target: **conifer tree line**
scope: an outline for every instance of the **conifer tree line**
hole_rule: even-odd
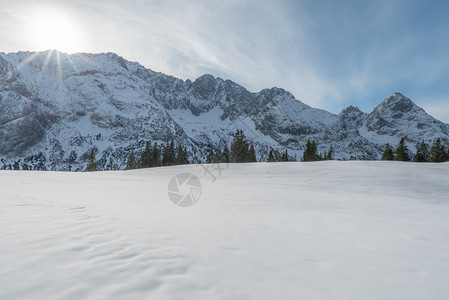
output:
[[[125,170],[166,166],[189,164],[188,155],[180,143],[177,147],[172,139],[171,142],[167,142],[162,148],[155,142],[152,146],[150,142],[146,142],[145,147],[141,154],[138,160],[132,150],[129,155],[126,164]],[[230,149],[225,143],[223,150],[219,149],[214,152],[210,151],[207,156],[206,163],[236,163],[257,162],[257,158],[254,144],[249,142],[242,130],[237,129],[233,136]],[[318,154],[316,142],[308,140],[302,161],[329,160],[333,159],[333,149],[331,144],[328,152]],[[296,155],[293,157],[289,155],[287,148],[282,154],[278,151],[271,148],[268,154],[267,162],[280,162],[297,161]],[[96,171],[97,167],[94,148],[90,153],[86,171]]]
[[[242,130],[237,129],[233,136],[230,148],[229,149],[226,143],[223,150],[219,149],[215,153],[211,152],[207,155],[206,163],[227,163],[231,162],[234,163],[257,162],[256,152],[253,143],[250,143],[247,138],[244,134]]]
[[[132,150],[129,155],[126,164],[126,170],[141,168],[147,168],[163,166],[181,165],[190,163],[186,152],[181,144],[176,146],[174,141],[172,140],[161,147],[156,143],[146,142],[145,147],[138,159]],[[435,140],[430,148],[423,140],[417,149],[417,153],[413,158],[405,142],[403,137],[395,148],[387,143],[384,148],[382,160],[410,161],[421,162],[440,162],[449,161],[449,151],[446,151],[439,137]],[[207,156],[206,163],[235,163],[256,162],[257,158],[254,146],[247,138],[242,130],[237,129],[233,136],[230,149],[226,143],[223,149],[219,149],[214,152],[210,151]],[[333,160],[334,150],[331,144],[329,150],[322,153],[318,153],[318,147],[315,141],[308,139],[305,145],[305,149],[300,160],[304,162],[310,161]],[[280,162],[297,161],[296,155],[293,157],[289,155],[287,149],[282,153],[276,149],[270,148],[267,158],[267,162]],[[95,156],[95,150],[91,149],[89,156],[86,171],[97,171],[97,166]]]
[[[295,158],[291,158],[288,153],[288,152],[287,148],[282,154],[277,149],[275,150],[272,148],[271,147],[267,158],[267,162],[280,162],[297,161],[296,156],[295,154]]]
[[[304,152],[301,161],[312,161],[329,160],[333,160],[333,154],[334,150],[332,145],[330,145],[329,150],[318,154],[318,148],[316,142],[313,140],[308,139],[306,143]],[[297,161],[296,155],[293,157],[289,156],[287,148],[281,155],[278,150],[274,150],[271,148],[268,154],[267,162],[280,162]]]
[[[140,159],[136,159],[133,151],[129,154],[126,165],[126,170],[141,168],[147,168],[165,166],[171,166],[176,165],[189,164],[188,156],[181,144],[176,147],[174,142],[172,139],[171,142],[167,142],[161,149],[156,142],[152,145],[149,141],[145,143],[145,147],[141,154]]]
[[[223,150],[219,149],[214,153],[213,151],[209,151],[209,152],[206,158],[206,163],[229,163],[230,161],[230,152],[229,148],[226,143]]]
[[[449,161],[449,151],[446,151],[444,145],[442,145],[440,138],[436,138],[432,144],[430,148],[423,140],[417,148],[417,152],[413,159],[414,162],[442,162]],[[405,142],[404,138],[401,138],[399,144],[394,148],[387,143],[384,148],[382,160],[411,161],[412,160],[412,156]]]
[[[320,153],[319,155],[318,152],[317,146],[314,140],[312,140],[312,142],[309,138],[306,143],[305,150],[303,154],[302,162],[303,161],[311,161],[328,160],[332,160],[333,158],[333,148],[332,144],[330,145],[329,150],[324,152],[324,154]]]

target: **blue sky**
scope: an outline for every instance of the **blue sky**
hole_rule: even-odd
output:
[[[71,52],[115,52],[129,60],[137,61],[149,68],[185,79],[194,79],[206,73],[235,81],[252,91],[275,86],[288,90],[304,103],[336,113],[351,104],[369,112],[386,97],[397,91],[402,93],[440,120],[449,123],[449,1],[342,1],[238,0],[205,1],[195,0],[140,0],[114,1],[108,0],[46,1],[20,0],[2,4],[0,8],[0,51],[9,52],[24,50],[47,50],[36,44],[30,32],[37,13],[51,12],[70,20],[77,32],[78,40]]]

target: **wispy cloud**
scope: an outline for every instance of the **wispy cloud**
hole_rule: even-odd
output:
[[[17,25],[30,9],[44,5],[54,7],[72,15],[77,21],[85,35],[85,44],[80,51],[91,52],[115,52],[128,59],[137,61],[152,69],[186,79],[193,79],[205,73],[236,81],[252,91],[274,86],[285,88],[307,104],[337,112],[351,104],[368,111],[393,92],[400,91],[419,103],[426,103],[422,99],[431,94],[444,104],[449,95],[449,87],[445,78],[449,78],[449,42],[447,38],[449,23],[446,15],[449,5],[444,2],[430,4],[424,1],[348,1],[344,2],[326,1],[305,1],[283,0],[279,1],[233,0],[225,1],[211,0],[171,1],[157,0],[141,1],[137,0],[119,1],[96,0],[28,1],[3,5],[3,12],[8,11],[9,20],[0,24]],[[8,50],[21,50],[27,44],[16,39],[2,26],[0,36],[6,43]],[[439,117],[449,123],[449,112]],[[431,105],[440,105],[437,100]]]

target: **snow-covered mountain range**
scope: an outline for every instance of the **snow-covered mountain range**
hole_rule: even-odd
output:
[[[135,62],[130,62],[113,53],[99,54],[79,54],[69,55],[55,51],[36,52],[0,53],[0,168],[67,170],[81,171],[85,169],[88,153],[94,147],[100,169],[122,169],[131,150],[138,156],[147,141],[163,144],[172,139],[185,146],[192,162],[202,162],[209,152],[230,144],[233,132],[238,128],[243,130],[255,147],[258,160],[264,161],[271,147],[281,151],[288,149],[290,155],[301,156],[307,139],[314,139],[323,153],[332,144],[337,159],[348,159],[355,154],[348,153],[354,149],[362,149],[367,159],[379,159],[386,142],[396,145],[403,136],[411,151],[416,152],[416,145],[423,139],[430,144],[436,137],[441,137],[444,144],[449,145],[449,125],[435,119],[400,93],[395,93],[383,101],[371,113],[366,113],[353,106],[346,108],[338,115],[308,106],[283,89],[273,88],[254,93],[231,81],[204,75],[193,81],[180,79],[150,70]]]

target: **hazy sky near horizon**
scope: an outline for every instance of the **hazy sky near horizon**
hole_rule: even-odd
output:
[[[392,0],[363,1],[239,0],[125,0],[22,0],[10,1],[0,0],[0,52],[53,49],[52,39],[45,32],[51,32],[59,38],[58,50],[65,52],[114,52],[129,60],[137,61],[148,68],[184,79],[194,79],[205,73],[235,81],[253,92],[275,86],[288,90],[304,103],[336,113],[351,104],[369,112],[385,98],[396,92],[401,92],[438,119],[449,124],[449,1]],[[66,24],[57,27],[50,23],[43,27],[42,20],[53,20]],[[57,29],[63,32],[52,32]]]

